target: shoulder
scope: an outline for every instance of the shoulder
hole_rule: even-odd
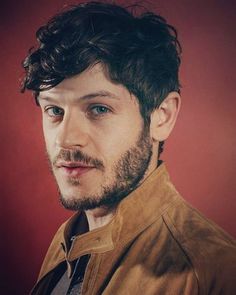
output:
[[[178,246],[190,262],[198,279],[201,289],[207,294],[218,294],[222,292],[225,294],[236,294],[235,280],[236,274],[236,241],[222,229],[213,222],[206,218],[197,210],[193,208],[180,198],[180,199],[163,214],[163,219],[168,229]]]

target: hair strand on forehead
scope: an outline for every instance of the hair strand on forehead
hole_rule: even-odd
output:
[[[109,77],[113,82],[121,84],[137,97],[144,122],[149,122],[152,111],[160,105],[170,91],[180,91],[180,83],[178,77],[180,62],[181,47],[177,37],[177,33],[174,27],[168,24],[164,18],[147,10],[139,15],[136,11],[140,9],[140,4],[124,8],[117,5],[103,2],[89,2],[73,6],[50,19],[48,23],[38,29],[36,35],[38,42],[38,47],[30,50],[23,63],[25,71],[25,77],[22,83],[22,93],[27,89],[34,91],[36,100],[39,92],[52,88],[65,79],[81,73],[97,63],[105,64]],[[164,145],[160,144],[160,152]]]

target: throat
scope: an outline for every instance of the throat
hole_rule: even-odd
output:
[[[115,213],[116,209],[117,208],[112,208],[100,207],[92,210],[89,210],[85,211],[85,215],[86,214],[89,227],[89,231],[99,228],[106,225],[107,224],[111,221]]]

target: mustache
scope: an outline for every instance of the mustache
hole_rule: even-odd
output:
[[[53,166],[57,165],[58,162],[62,160],[62,161],[71,162],[81,162],[87,165],[89,165],[93,166],[98,169],[104,170],[104,165],[102,161],[96,158],[91,157],[83,152],[82,152],[79,150],[60,150],[60,151],[56,157],[52,160],[52,164]]]

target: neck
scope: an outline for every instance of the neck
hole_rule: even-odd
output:
[[[115,209],[117,208],[109,208],[101,207],[91,210],[89,210],[85,211],[86,216],[88,221],[89,228],[89,232],[90,231],[103,226],[109,223],[114,215],[115,213]]]
[[[110,222],[114,215],[116,210],[117,206],[112,208],[102,207],[96,208],[92,210],[89,210],[85,211],[89,227],[89,231],[96,229],[100,227],[104,226]],[[159,165],[162,161],[158,161],[157,156],[153,159],[152,157],[152,162],[151,164],[145,173],[145,174],[142,180],[139,184],[140,185]]]

